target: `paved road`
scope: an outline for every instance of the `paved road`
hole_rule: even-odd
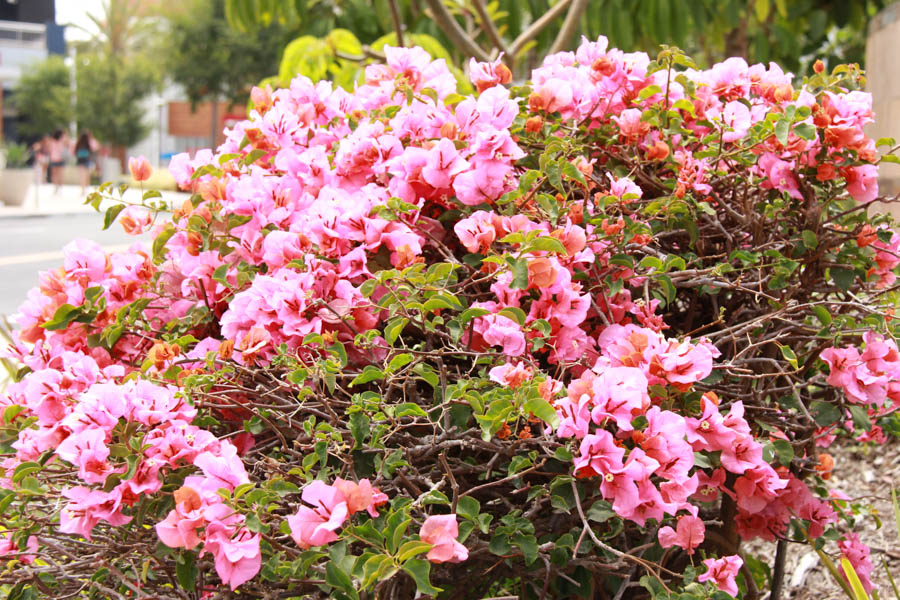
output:
[[[108,231],[101,231],[104,216],[98,213],[42,216],[0,219],[0,315],[12,315],[25,299],[28,289],[38,284],[38,272],[62,266],[62,247],[75,238],[89,238],[110,249],[123,250],[135,241],[134,237],[126,235],[119,224],[114,224]]]

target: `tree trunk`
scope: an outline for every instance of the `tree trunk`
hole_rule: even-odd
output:
[[[736,27],[728,32],[725,37],[725,53],[726,57],[738,56],[746,59],[748,55],[749,45],[747,35],[747,24],[745,19]]]
[[[218,102],[218,98],[213,98],[211,101],[211,127],[210,148],[214,150],[217,145],[217,138],[219,133]]]

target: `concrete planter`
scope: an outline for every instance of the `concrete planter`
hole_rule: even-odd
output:
[[[4,205],[13,206],[20,206],[24,204],[30,185],[34,183],[35,175],[33,168],[21,168],[17,169],[3,169],[0,173],[0,200]]]

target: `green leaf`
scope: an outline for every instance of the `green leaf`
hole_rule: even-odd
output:
[[[362,385],[363,384],[378,380],[383,380],[385,376],[384,372],[380,369],[372,365],[366,365],[361,373],[351,381],[350,386]]]
[[[788,138],[790,130],[791,122],[786,116],[782,116],[777,123],[775,127],[775,136],[779,143],[786,146],[788,142]]]
[[[381,554],[377,554],[368,559],[363,566],[362,587],[367,589],[376,582],[390,577],[396,570],[391,557]]]
[[[403,570],[411,576],[415,582],[418,593],[426,595],[435,595],[444,590],[437,588],[431,585],[430,580],[430,562],[420,559],[408,559],[403,566]]]
[[[73,321],[78,317],[78,308],[70,304],[63,304],[59,306],[51,319],[42,325],[42,327],[50,331],[64,329]]]
[[[802,230],[801,235],[804,245],[809,249],[814,249],[818,246],[818,242],[816,234],[810,230]]]
[[[873,426],[865,407],[858,405],[850,405],[849,410],[851,414],[853,423],[856,429],[861,429],[865,431],[870,431]]]
[[[388,365],[387,370],[388,373],[394,373],[408,364],[413,361],[413,356],[408,353],[404,353],[396,355],[392,358]]]
[[[816,317],[822,325],[826,327],[830,325],[834,321],[829,311],[823,306],[819,305],[814,305],[812,309]]]
[[[869,600],[869,596],[866,592],[855,569],[846,557],[841,557],[841,567],[849,582],[855,598],[855,600]]]
[[[349,575],[337,565],[336,561],[331,560],[326,563],[326,572],[325,577],[326,583],[347,593],[353,599],[358,600],[359,596],[355,588]]]
[[[523,406],[523,411],[530,412],[548,424],[555,428],[558,423],[558,415],[552,405],[542,397],[536,397],[528,400]]]
[[[471,520],[477,519],[480,509],[480,502],[470,496],[463,496],[458,499],[456,511],[458,515]]]
[[[13,483],[17,483],[23,480],[27,476],[40,471],[42,468],[41,464],[37,462],[24,462],[18,465],[15,469],[11,479]]]
[[[409,540],[400,546],[397,552],[397,560],[402,563],[407,561],[412,558],[430,550],[433,546],[429,543],[418,540]]]
[[[553,252],[565,255],[566,251],[564,246],[560,240],[552,237],[538,237],[527,244],[522,250],[522,252],[531,252],[538,251]]]
[[[165,245],[176,232],[175,228],[169,224],[163,231],[158,234],[154,240],[152,248],[154,262],[160,263],[165,256],[166,250]]]
[[[502,309],[497,313],[514,321],[520,326],[524,326],[527,318],[526,313],[521,309],[517,307],[507,307]]]
[[[780,463],[788,467],[794,456],[794,451],[792,445],[787,440],[781,439],[777,439],[772,442],[777,456]]]
[[[409,322],[409,319],[402,317],[397,317],[388,322],[384,330],[384,336],[388,344],[392,345]]]
[[[370,420],[363,412],[354,412],[349,417],[349,428],[355,442],[354,448],[362,447],[364,441],[368,436],[370,432]]]
[[[513,280],[510,286],[511,289],[527,289],[529,281],[528,264],[528,260],[523,257],[515,261],[512,266]]]
[[[845,291],[849,291],[855,282],[857,277],[856,272],[851,269],[831,267],[830,272],[831,276],[835,284],[841,289]]]
[[[106,210],[104,218],[104,222],[102,230],[108,229],[115,221],[120,212],[127,206],[123,204],[118,204],[110,207]]]
[[[777,344],[779,347],[782,355],[784,359],[788,361],[788,362],[794,370],[799,370],[798,360],[793,350],[789,347],[787,345]]]
[[[410,402],[406,402],[404,403],[398,404],[394,410],[394,417],[398,418],[410,416],[423,417],[427,417],[427,413],[417,404]]]
[[[241,164],[245,166],[254,164],[256,162],[267,154],[266,150],[257,149],[253,149],[241,160]]]
[[[841,419],[841,412],[839,408],[833,404],[822,401],[815,401],[810,406],[811,413],[815,421],[819,426],[824,427],[832,424]]]
[[[586,513],[586,517],[590,520],[600,523],[604,523],[609,520],[616,517],[617,515],[608,502],[600,500],[595,502],[588,510]]]
[[[533,535],[526,535],[519,533],[512,536],[511,540],[514,545],[518,546],[521,550],[525,559],[526,565],[529,565],[537,559],[538,553],[538,546],[536,537]]]
[[[817,130],[815,126],[809,123],[798,123],[794,128],[794,133],[799,137],[806,140],[811,140],[815,139]]]

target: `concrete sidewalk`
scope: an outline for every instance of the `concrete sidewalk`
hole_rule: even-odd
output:
[[[95,213],[93,206],[83,204],[90,193],[97,190],[96,186],[87,187],[82,194],[82,187],[75,185],[62,185],[57,192],[55,185],[45,184],[38,185],[32,184],[29,188],[25,201],[22,206],[7,206],[0,203],[0,219],[56,215]],[[162,200],[173,206],[179,206],[190,194],[180,192],[162,191]],[[126,201],[136,203],[140,202],[142,192],[138,189],[128,189],[123,197]],[[118,199],[118,188],[114,187],[106,196],[112,196]],[[101,206],[101,212],[114,202],[105,199]]]

